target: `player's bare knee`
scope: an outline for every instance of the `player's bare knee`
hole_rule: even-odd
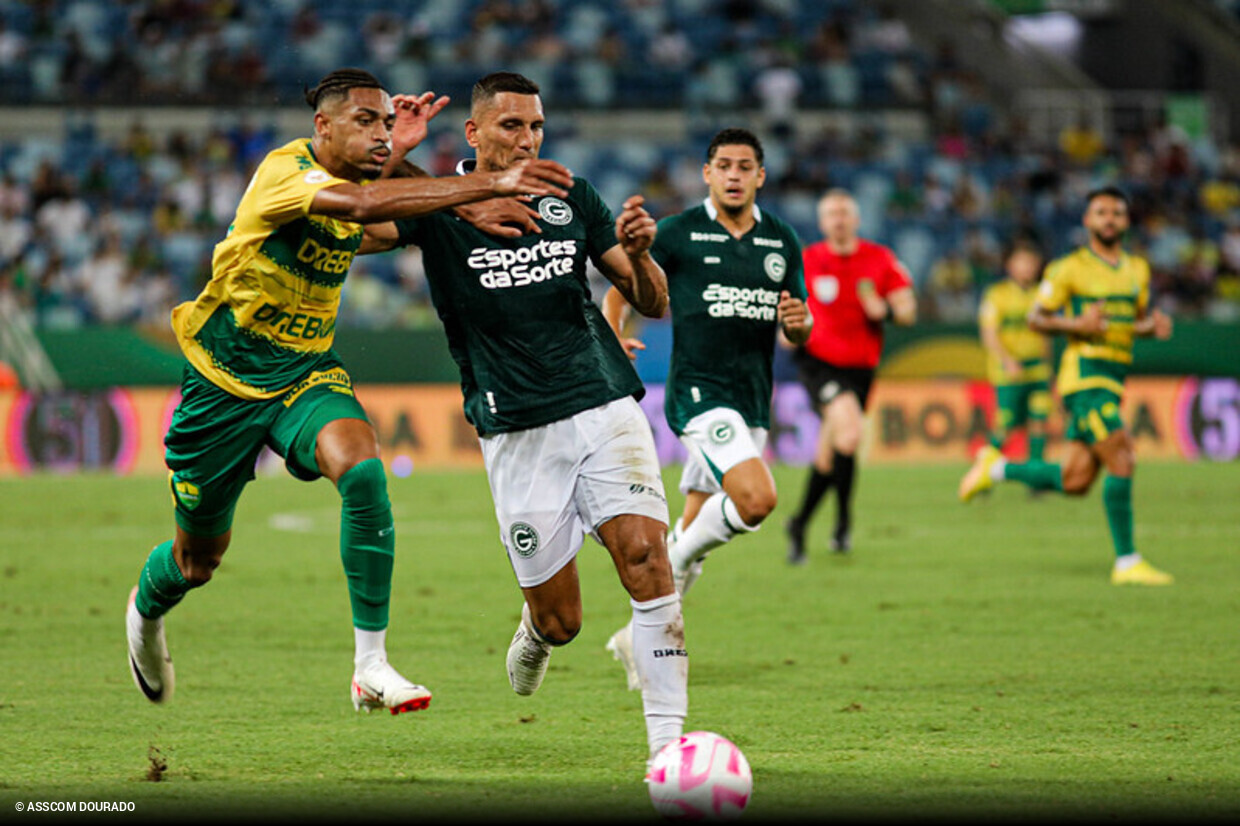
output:
[[[732,497],[738,513],[747,525],[755,527],[762,523],[776,507],[777,497],[774,490],[759,490],[757,491],[748,491],[738,496]]]
[[[1076,497],[1084,496],[1091,489],[1093,478],[1093,474],[1071,474],[1065,473],[1062,478],[1063,494]]]
[[[621,579],[632,598],[641,600],[652,598],[658,595],[664,585],[672,581],[672,571],[664,539],[658,535],[647,536],[643,535],[630,542],[623,555],[622,562],[624,568]]]
[[[531,611],[531,620],[539,637],[551,645],[560,646],[568,644],[578,635],[582,626],[582,609],[578,605],[575,610],[568,606],[558,606],[552,610]]]
[[[178,561],[182,576],[191,587],[198,587],[210,581],[215,570],[219,565],[222,554],[222,550],[217,553],[212,551],[203,552],[186,549]]]

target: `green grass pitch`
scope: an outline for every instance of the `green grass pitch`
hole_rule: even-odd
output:
[[[15,805],[52,801],[132,801],[135,812],[116,819],[274,818],[317,819],[657,821],[641,781],[646,754],[640,701],[602,646],[630,609],[604,551],[588,538],[580,556],[586,624],[576,642],[556,652],[541,691],[528,699],[512,694],[505,676],[504,657],[521,601],[497,535],[486,479],[481,472],[420,472],[390,482],[399,533],[389,653],[398,669],[435,690],[431,708],[413,715],[356,714],[348,699],[353,635],[336,540],[338,501],[332,486],[264,475],[248,488],[238,510],[233,544],[214,580],[168,615],[168,638],[177,669],[177,696],[165,707],[150,706],[135,690],[125,664],[124,602],[150,547],[171,535],[171,507],[163,479],[52,475],[0,480],[0,819],[18,824],[49,816],[15,813]],[[845,558],[825,551],[832,502],[811,529],[811,559],[804,569],[786,566],[781,525],[801,491],[803,469],[775,467],[782,502],[764,529],[715,552],[684,606],[691,659],[689,728],[717,730],[741,745],[754,769],[755,791],[744,820],[1054,819],[1124,823],[1142,819],[1232,819],[1240,809],[1240,464],[1148,464],[1138,468],[1135,501],[1137,546],[1178,581],[1162,590],[1109,585],[1110,544],[1098,488],[1084,499],[1031,498],[1012,484],[967,507],[954,499],[961,467],[861,467],[853,552]],[[680,507],[674,467],[665,474],[673,511]]]

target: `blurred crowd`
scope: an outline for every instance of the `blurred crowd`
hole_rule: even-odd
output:
[[[892,246],[912,272],[927,320],[972,322],[981,290],[999,276],[1002,247],[1017,235],[1033,237],[1052,258],[1082,243],[1080,215],[1084,193],[1102,183],[1117,183],[1133,197],[1132,250],[1150,258],[1157,302],[1178,317],[1240,320],[1240,148],[1187,130],[1165,116],[1125,134],[1104,135],[1087,111],[1052,138],[1032,136],[1020,117],[989,97],[983,79],[961,67],[949,45],[921,55],[903,24],[878,6],[845,0],[817,3],[728,0],[619,0],[614,4],[537,2],[423,2],[412,18],[361,0],[349,6],[366,21],[363,61],[396,90],[419,91],[436,66],[536,62],[580,68],[585,63],[657,67],[662,76],[684,78],[691,139],[677,145],[627,138],[585,140],[551,98],[545,152],[594,182],[613,209],[632,192],[642,192],[656,218],[676,212],[702,199],[701,154],[710,134],[748,103],[767,148],[768,181],[759,203],[792,223],[806,244],[818,239],[815,204],[827,187],[844,186],[858,196],[866,236]],[[246,100],[301,90],[302,80],[271,80],[281,50],[261,49],[252,75],[232,62],[258,30],[256,5],[227,0],[135,0],[110,4],[34,0],[16,20],[11,5],[0,6],[0,73],[25,64],[49,39],[77,35],[90,59],[61,59],[47,94],[106,101],[113,83],[120,103],[132,92],[209,106],[220,115],[206,131],[149,128],[139,108],[124,138],[103,138],[89,108],[68,109],[62,133],[0,140],[0,297],[28,310],[37,325],[65,328],[88,324],[166,324],[169,307],[194,295],[209,276],[212,247],[222,238],[249,177],[266,152],[296,135],[278,135],[269,108],[243,106]],[[341,324],[379,327],[430,324],[434,317],[416,249],[357,259],[346,285]],[[449,174],[466,152],[454,104],[413,159],[434,174]],[[313,43],[337,23],[329,3],[280,0],[261,6]],[[923,139],[892,133],[865,112],[907,105],[923,113],[928,127]],[[718,49],[706,61],[694,40],[702,33],[676,26],[694,8],[704,13],[699,29],[724,31],[736,50]],[[824,107],[855,108],[854,127],[809,125],[803,113]],[[117,74],[117,52],[128,37],[144,44],[123,59],[151,63]],[[441,18],[455,21],[469,35],[458,39],[426,36]],[[866,81],[859,55],[885,55],[879,83]],[[228,68],[214,72],[207,57],[222,47]],[[810,28],[791,10],[816,9]],[[610,24],[617,6],[629,28]],[[98,35],[120,25],[115,43]],[[164,54],[170,68],[159,69],[152,54]],[[306,82],[340,64],[323,63]]]

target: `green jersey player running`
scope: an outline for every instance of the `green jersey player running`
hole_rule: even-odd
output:
[[[666,420],[689,451],[678,489],[686,496],[684,509],[667,541],[675,584],[682,598],[698,577],[709,552],[740,534],[756,530],[776,506],[776,484],[762,456],[768,436],[773,381],[772,366],[777,329],[796,345],[806,341],[813,321],[806,307],[800,244],[794,229],[754,203],[766,177],[761,141],[747,129],[727,128],[716,134],[708,147],[702,175],[710,193],[702,204],[660,221],[652,253],[667,273],[673,328],[673,347],[665,399]],[[614,634],[606,646],[625,667],[631,690],[641,686],[632,651],[632,626],[625,626]],[[605,313],[631,356],[643,346],[639,340],[623,337],[628,305],[619,291],[612,289],[604,299]]]
[[[355,644],[352,702],[359,709],[388,708],[393,714],[427,707],[431,693],[402,676],[387,662],[386,643],[394,552],[394,527],[376,435],[332,346],[343,282],[363,241],[363,226],[516,193],[563,194],[572,179],[565,168],[546,160],[462,177],[375,181],[389,163],[393,126],[399,124],[405,144],[416,144],[426,135],[426,123],[447,102],[432,95],[390,97],[373,75],[348,68],[331,73],[306,94],[314,113],[314,137],[295,140],[269,153],[257,169],[240,202],[228,235],[215,247],[211,280],[196,299],[174,308],[171,322],[187,361],[178,404],[165,440],[176,526],[174,538],[157,546],[149,555],[126,609],[129,664],[138,689],[154,703],[171,699],[175,675],[165,639],[164,617],[189,591],[208,583],[230,543],[234,508],[265,445],[283,457],[290,473],[302,480],[330,478],[342,498],[340,548],[352,609]]]
[[[651,430],[637,402],[645,388],[591,296],[586,265],[590,261],[645,315],[661,317],[668,301],[665,274],[648,253],[657,227],[635,195],[616,220],[591,184],[576,177],[566,196],[536,198],[529,203],[538,214],[539,234],[503,239],[441,214],[367,229],[375,246],[419,245],[433,300],[460,372],[466,417],[478,432],[502,540],[525,601],[507,656],[507,675],[515,693],[528,696],[540,687],[552,648],[570,643],[582,625],[582,608],[575,557],[587,532],[609,550],[632,605],[633,646],[641,678],[649,754],[681,735],[687,711],[687,660],[681,611],[666,554],[667,507]],[[503,72],[485,76],[476,83],[464,136],[475,152],[474,167],[494,174],[539,156],[545,121],[538,85],[521,75]]]

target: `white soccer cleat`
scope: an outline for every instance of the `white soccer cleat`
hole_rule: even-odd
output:
[[[136,685],[146,698],[155,703],[166,703],[173,695],[175,680],[173,665],[167,648],[162,617],[154,620],[143,617],[136,608],[137,585],[130,592],[126,615],[127,638],[130,670]]]
[[[430,690],[423,686],[413,683],[402,676],[384,659],[354,674],[351,687],[352,702],[356,710],[388,709],[393,715],[428,708],[432,697]]]
[[[683,597],[701,575],[705,557],[691,562],[682,569],[673,561],[673,582],[677,593]]]
[[[522,611],[522,619],[512,639],[507,655],[507,669],[509,681],[515,693],[524,696],[532,695],[540,686],[547,669],[552,646],[533,635],[528,604],[524,604]]]
[[[632,649],[632,629],[631,624],[627,624],[612,635],[605,647],[622,666],[625,671],[628,690],[633,691],[640,690],[641,683]]]

